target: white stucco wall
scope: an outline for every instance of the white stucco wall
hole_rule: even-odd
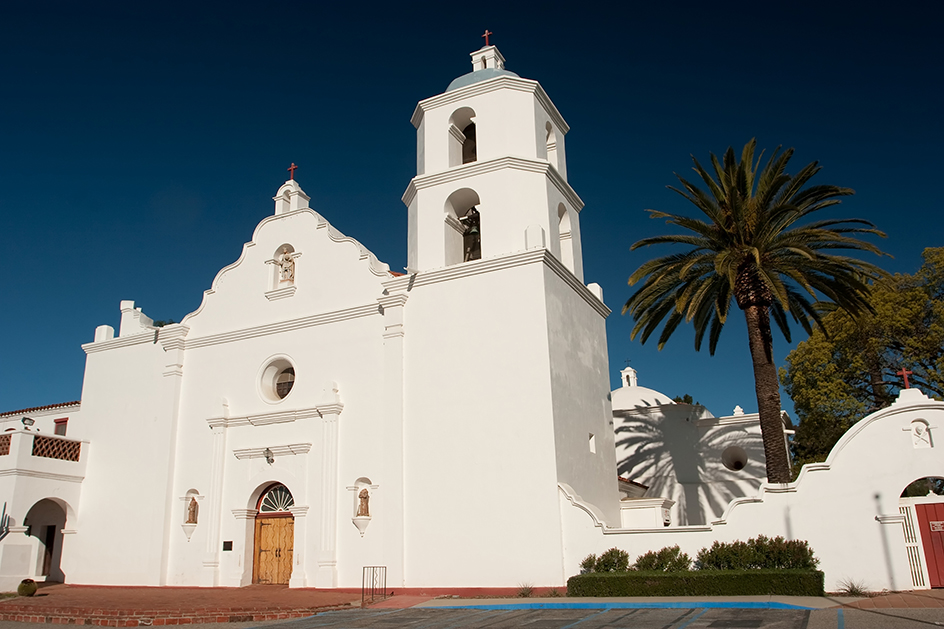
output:
[[[569,574],[579,573],[579,561],[590,552],[598,553],[615,546],[627,550],[633,558],[647,551],[677,544],[691,555],[715,541],[745,540],[758,534],[808,540],[826,576],[826,590],[836,591],[845,578],[866,583],[870,589],[910,590],[912,586],[902,527],[903,517],[899,512],[899,495],[911,481],[930,476],[944,476],[944,459],[940,455],[935,428],[944,425],[944,403],[932,401],[913,388],[903,391],[896,403],[859,421],[836,444],[825,463],[804,466],[796,482],[782,485],[764,484],[756,496],[736,500],[728,506],[722,518],[708,525],[629,530],[608,528],[596,524],[586,509],[577,504],[563,487],[561,491],[561,506],[564,523],[566,563]],[[912,423],[919,421],[930,427],[932,447],[913,447]]]

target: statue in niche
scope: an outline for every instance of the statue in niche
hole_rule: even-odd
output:
[[[359,501],[357,510],[356,517],[370,517],[369,510],[369,491],[365,488],[359,492],[358,497]]]
[[[287,247],[283,247],[282,251],[278,259],[280,281],[286,281],[293,282],[295,273],[295,265],[293,253],[289,251]]]
[[[197,501],[195,497],[191,497],[188,507],[186,524],[197,524],[199,507]]]

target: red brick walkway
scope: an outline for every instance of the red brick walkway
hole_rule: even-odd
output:
[[[330,590],[290,589],[286,586],[251,586],[243,588],[108,587],[80,586],[58,584],[41,588],[33,598],[19,597],[0,601],[0,620],[64,624],[86,624],[115,627],[150,626],[221,622],[264,621],[304,617],[329,609],[345,608],[360,604],[360,592]]]

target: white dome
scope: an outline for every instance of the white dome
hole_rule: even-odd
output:
[[[614,411],[619,410],[631,410],[643,407],[648,407],[664,405],[675,404],[668,396],[655,390],[640,386],[624,386],[612,392],[611,395],[612,407]]]

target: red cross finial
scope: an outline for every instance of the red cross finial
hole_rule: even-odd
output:
[[[485,33],[481,36],[485,38],[485,45],[487,46],[491,45],[489,43],[489,36],[493,34],[492,32],[486,29]]]
[[[902,375],[904,382],[904,388],[906,389],[910,388],[909,384],[908,375],[914,372],[910,371],[903,367],[900,371],[896,372],[897,375]]]
[[[287,169],[290,173],[290,179],[294,181],[294,171],[298,168],[293,162],[290,167]]]

